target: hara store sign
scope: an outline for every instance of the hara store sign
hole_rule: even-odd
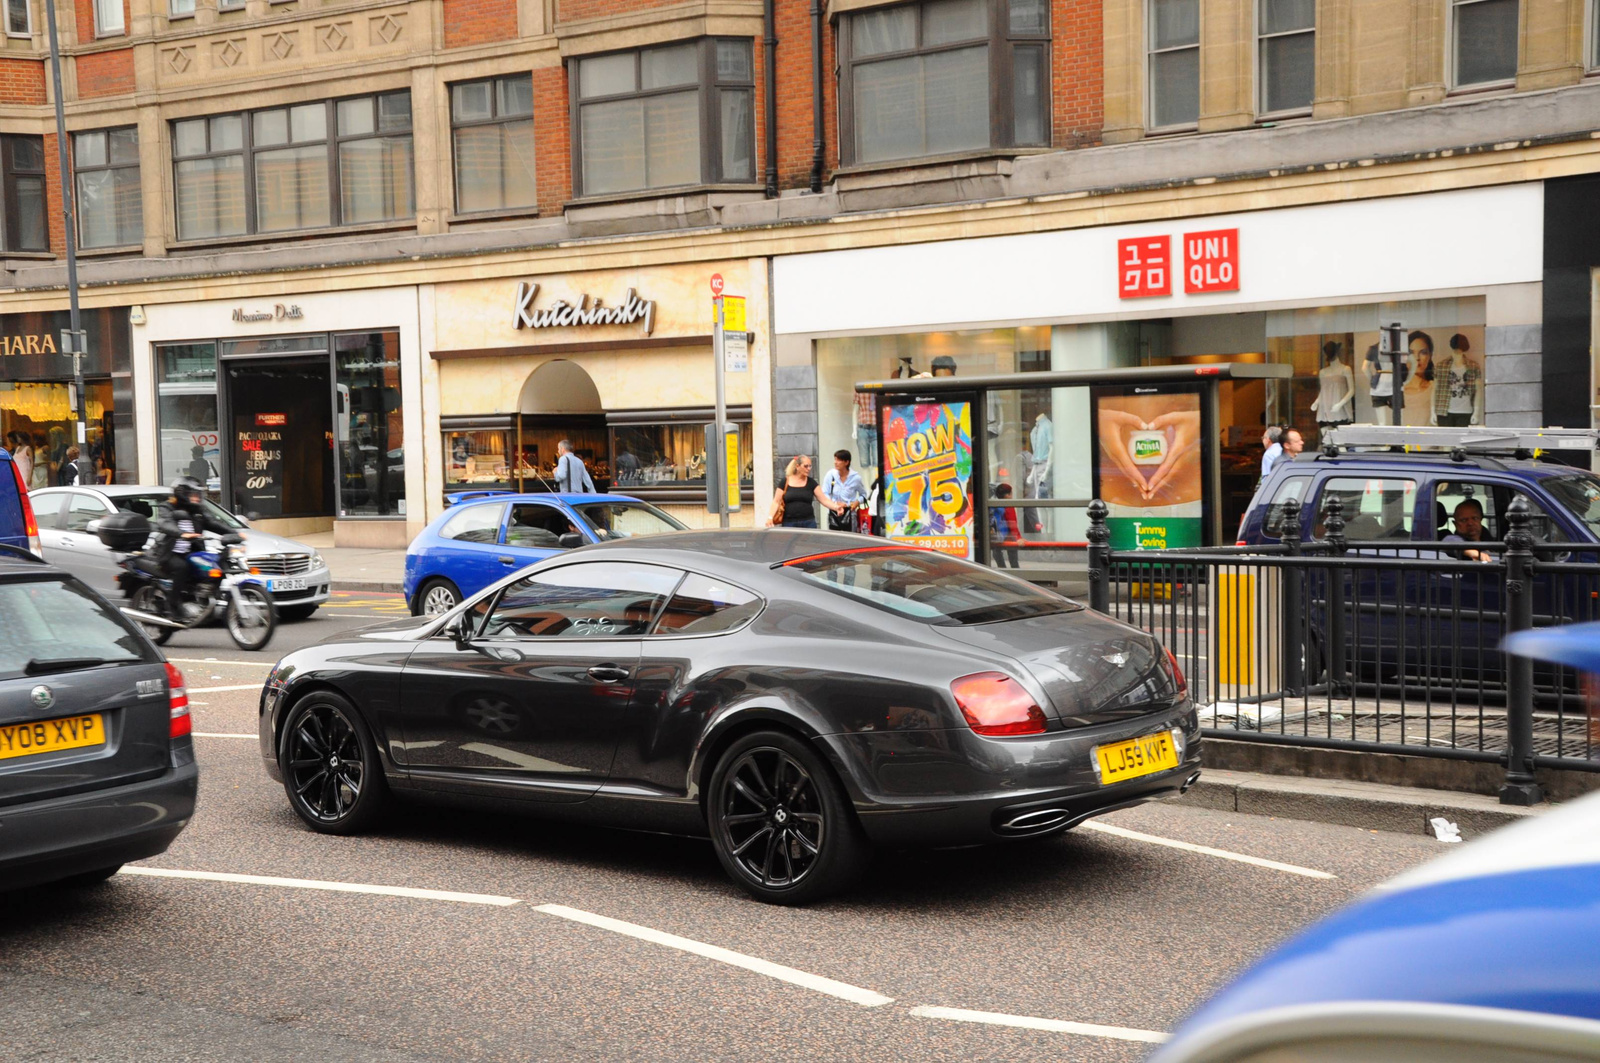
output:
[[[1182,275],[1185,295],[1240,291],[1239,230],[1234,228],[1184,234],[1180,244],[1183,255]],[[1120,299],[1172,296],[1173,262],[1170,235],[1118,239],[1118,291]]]

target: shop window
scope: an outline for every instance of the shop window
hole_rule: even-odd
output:
[[[1276,114],[1310,110],[1313,101],[1315,65],[1315,0],[1258,0],[1259,5],[1257,14],[1259,109],[1262,114]]]
[[[924,3],[866,11],[846,16],[841,79],[842,107],[850,128],[842,135],[848,162],[867,163],[1001,147],[1049,144],[1049,18],[1046,0],[1015,0],[996,6],[985,0],[930,0]],[[991,83],[1004,88],[992,93]]]
[[[508,484],[510,478],[508,432],[503,430],[466,430],[444,432],[444,481],[448,487],[465,487]]]
[[[122,35],[125,31],[123,0],[93,0],[96,37],[102,37]]]
[[[336,373],[336,411],[335,430],[339,455],[339,513],[341,517],[406,515],[404,428],[398,331],[389,331],[339,335],[334,338]]]
[[[1199,120],[1199,32],[1200,0],[1149,0],[1147,11],[1148,53],[1148,121],[1152,129],[1191,127]]]
[[[43,146],[41,136],[9,135],[0,136],[0,164],[3,168],[5,214],[4,219],[4,247],[10,251],[48,251],[47,218]]]
[[[178,235],[182,241],[408,219],[414,215],[414,174],[409,92],[400,92],[173,122],[172,129]]]
[[[580,195],[591,196],[706,183],[755,181],[752,49],[750,39],[707,39],[577,60],[573,112],[573,142]]]
[[[212,498],[220,497],[221,442],[216,387],[217,350],[214,342],[162,344],[155,346],[158,399],[159,446],[161,483],[169,483],[181,476],[188,476],[201,483]]]
[[[456,209],[458,213],[525,208],[536,205],[532,92],[531,75],[526,74],[451,85],[451,114],[455,171]]]
[[[31,5],[29,0],[6,0],[7,36],[27,38],[32,35],[31,20]]]
[[[1451,0],[1452,83],[1454,87],[1482,86],[1514,81],[1517,72],[1519,0]]]
[[[141,244],[143,236],[139,149],[136,127],[73,134],[73,164],[76,184],[79,242],[85,248],[121,247]]]
[[[620,490],[654,487],[669,488],[704,484],[706,463],[704,425],[695,424],[615,424],[610,429],[616,476],[614,486]],[[753,486],[753,460],[751,424],[740,424],[741,486]]]

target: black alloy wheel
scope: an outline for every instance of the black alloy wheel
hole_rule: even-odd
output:
[[[358,833],[372,824],[382,811],[388,797],[376,747],[363,721],[348,702],[334,693],[318,691],[295,703],[285,721],[279,748],[279,762],[291,807],[307,825],[320,832],[338,834]]]
[[[804,741],[785,732],[755,732],[736,741],[719,759],[707,798],[714,847],[725,869],[750,895],[768,903],[802,904],[844,888],[860,871],[866,847],[852,809],[828,768]]]

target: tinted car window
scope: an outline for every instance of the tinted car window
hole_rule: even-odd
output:
[[[32,661],[35,672],[48,671],[49,662],[72,661],[118,663],[153,659],[153,655],[109,607],[76,582],[54,579],[23,582],[0,583],[0,681],[25,676]]]
[[[1543,487],[1560,502],[1565,509],[1583,523],[1595,534],[1600,535],[1600,480],[1592,475],[1581,474],[1546,478],[1542,482]]]
[[[659,566],[614,562],[598,562],[551,569],[515,582],[504,589],[481,628],[481,638],[591,638],[642,635],[648,631],[656,615],[683,575],[680,571]]]
[[[1080,605],[1027,583],[957,559],[929,551],[875,548],[846,554],[829,554],[787,562],[785,566],[805,579],[887,611],[933,624],[968,625],[1024,618],[1081,609]]]
[[[656,625],[655,634],[710,634],[731,630],[743,624],[760,612],[763,602],[755,595],[741,589],[699,574],[689,573],[664,609]]]
[[[166,492],[154,492],[143,495],[120,495],[111,497],[112,502],[121,512],[134,513],[154,520],[162,505],[172,496]],[[209,499],[201,498],[200,503],[202,511],[212,520],[230,529],[241,530],[247,526],[239,519]]]
[[[1530,519],[1529,530],[1538,542],[1563,542],[1567,537],[1536,501],[1525,493],[1502,484],[1448,481],[1439,483],[1435,489],[1435,532],[1437,539],[1460,531],[1455,527],[1454,516],[1457,506],[1470,499],[1477,502],[1483,511],[1482,534],[1483,541],[1503,541],[1510,529],[1506,514],[1515,499],[1522,498],[1526,503]]]
[[[560,548],[559,537],[576,529],[566,514],[553,506],[537,503],[513,504],[506,530],[505,544],[509,546],[552,549]]]
[[[1283,531],[1283,521],[1285,506],[1288,501],[1293,500],[1305,505],[1311,477],[1291,477],[1280,485],[1273,497],[1264,518],[1262,533],[1268,537],[1281,538]],[[1304,526],[1305,514],[1302,512],[1302,536],[1305,531]]]
[[[685,525],[659,509],[644,503],[593,503],[573,506],[575,510],[588,522],[602,541],[685,529]]]
[[[1416,481],[1408,479],[1371,477],[1367,478],[1334,478],[1327,481],[1322,492],[1314,533],[1318,539],[1326,535],[1326,516],[1329,502],[1334,496],[1341,499],[1346,539],[1360,541],[1411,537],[1416,495]]]
[[[489,504],[468,507],[450,518],[441,528],[439,534],[440,538],[461,541],[494,544],[498,539],[501,516],[505,508],[503,504]]]

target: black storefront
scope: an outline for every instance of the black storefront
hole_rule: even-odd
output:
[[[1600,406],[1600,373],[1596,364],[1594,308],[1596,297],[1596,274],[1600,261],[1600,175],[1586,175],[1545,181],[1544,234],[1542,369],[1543,424],[1554,427],[1595,428],[1596,406]],[[1568,452],[1561,452],[1562,460],[1568,460]]]
[[[11,450],[13,433],[23,433],[35,455],[31,487],[56,484],[68,449],[77,444],[73,399],[73,358],[61,354],[62,332],[70,326],[67,311],[0,315],[0,439]],[[85,309],[80,313],[88,350],[83,360],[87,405],[87,455],[93,462],[101,482],[134,483],[138,481],[137,445],[135,436],[129,310],[125,307]]]

